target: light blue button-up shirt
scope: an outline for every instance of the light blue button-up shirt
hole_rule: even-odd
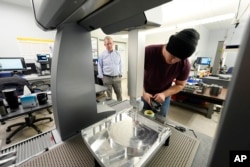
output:
[[[103,75],[116,76],[122,75],[122,68],[121,57],[119,53],[115,50],[114,50],[111,52],[110,52],[106,50],[105,51],[104,50],[100,56],[99,55],[98,62],[98,78],[103,78]]]

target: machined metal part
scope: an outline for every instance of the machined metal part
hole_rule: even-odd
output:
[[[119,166],[133,166],[137,167],[145,165],[150,159],[155,152],[167,142],[171,134],[170,128],[159,124],[141,115],[134,112],[130,109],[126,109],[95,124],[82,130],[81,133],[84,141],[95,158],[98,163],[102,166],[116,167]],[[137,116],[137,121],[133,120],[135,113]]]

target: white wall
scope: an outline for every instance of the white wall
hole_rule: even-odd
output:
[[[225,41],[225,45],[233,45],[237,44],[239,45],[242,39],[245,29],[246,27],[244,22],[243,24],[241,24],[235,29],[233,25],[229,25],[227,29],[210,31],[203,27],[202,25],[194,27],[200,34],[200,39],[198,43],[198,45],[194,54],[189,58],[191,62],[192,63],[196,58],[197,57],[212,57],[212,60],[211,65],[213,65],[214,59],[215,59],[218,41]],[[183,29],[175,29],[177,30],[162,32],[160,33],[147,35],[146,40],[146,45],[157,44],[166,44],[168,41],[170,36],[175,33],[182,30]],[[225,61],[224,64],[225,64],[229,67],[234,66],[236,59],[237,61],[237,56],[238,52],[233,52],[231,53],[226,53]]]
[[[34,17],[33,12],[31,7],[24,7],[11,4],[0,1],[0,14],[1,26],[2,24],[0,31],[1,40],[0,49],[0,56],[7,57],[14,57],[21,56],[20,54],[20,50],[18,46],[18,42],[16,38],[18,37],[35,38],[46,39],[50,39],[54,40],[56,35],[56,31],[46,31],[46,32],[40,29],[36,24]],[[103,45],[103,42],[101,41],[106,35],[99,29],[96,30],[91,32],[91,36],[99,38],[98,39],[98,45]],[[127,43],[127,39],[121,37],[116,35],[112,35],[112,36],[115,42],[116,41]],[[103,50],[99,50],[99,55],[100,53]],[[101,48],[100,46],[97,48]],[[126,48],[126,52],[127,54],[127,50]]]
[[[224,44],[227,45],[240,45],[242,39],[246,26],[246,24],[245,23],[241,24],[235,29],[236,28],[232,25],[228,25],[228,29],[209,31],[208,34],[208,39],[207,43],[206,52],[207,56],[213,57],[212,62],[213,63],[216,52],[217,46],[219,41],[225,41]],[[228,66],[229,67],[234,66],[236,59],[237,61],[237,56],[238,52],[235,52],[231,53],[225,53],[226,55],[224,62],[224,64]]]
[[[0,51],[0,56],[20,56],[20,51],[18,47],[17,38],[18,37],[39,38],[44,39],[55,39],[56,31],[51,31],[45,32],[38,27],[35,22],[33,12],[31,8],[25,7],[17,6],[0,1],[0,17],[1,23],[0,34],[1,38]],[[217,47],[217,42],[223,40],[227,44],[239,44],[242,38],[243,33],[245,29],[245,24],[241,24],[235,29],[229,29],[223,30],[209,31],[201,26],[194,27],[200,34],[200,39],[195,53],[190,57],[191,63],[199,56],[207,56],[212,57],[212,64],[213,62]],[[181,31],[178,29],[174,31],[169,31],[161,33],[148,35],[146,37],[146,45],[155,44],[167,44],[169,37],[177,31]],[[98,44],[103,45],[102,41],[105,35],[100,29],[91,32],[91,36],[98,38]],[[234,63],[237,58],[237,53],[228,53],[225,63],[229,66],[233,66]],[[127,39],[122,38],[116,35],[112,35],[114,41],[127,43]],[[128,53],[127,48],[126,49],[126,53]],[[99,50],[100,55],[101,50]]]
[[[5,57],[15,57],[20,56],[20,51],[18,46],[17,37],[37,38],[48,39],[54,39],[55,37],[55,31],[44,32],[36,25],[32,9],[27,7],[22,7],[14,5],[11,5],[7,3],[0,1],[0,19],[1,23],[0,34],[1,39],[0,50],[0,56]]]
[[[192,27],[194,28],[199,32],[200,36],[200,40],[198,41],[198,45],[196,49],[196,50],[193,55],[189,58],[192,63],[196,58],[197,57],[201,56],[205,56],[206,54],[206,45],[208,38],[208,31],[204,28],[202,26],[198,26],[196,27]],[[146,45],[157,44],[166,44],[168,41],[170,36],[176,33],[177,32],[181,31],[183,29],[175,29],[177,30],[167,31],[155,34],[150,34],[146,36]]]
[[[20,56],[24,57],[26,62],[34,62],[36,59],[36,52],[32,51],[32,55],[27,55],[23,54],[20,48],[20,43],[18,43],[17,37],[33,38],[40,39],[50,39],[54,40],[56,35],[56,31],[48,31],[46,32],[40,29],[36,24],[34,17],[33,12],[31,7],[24,7],[15,5],[0,1],[0,15],[1,25],[5,26],[1,26],[0,34],[1,38],[0,51],[0,56],[5,57],[16,57]],[[111,35],[115,42],[122,42],[125,46],[125,50],[123,53],[123,71],[125,75],[127,72],[127,52],[128,54],[127,45],[127,39],[116,35]],[[103,51],[103,40],[106,35],[99,29],[91,32],[91,36],[98,38],[98,55]],[[37,47],[32,48],[36,49]],[[126,75],[123,76],[126,77]]]

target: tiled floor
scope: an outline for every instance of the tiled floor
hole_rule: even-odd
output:
[[[38,135],[36,131],[33,128],[27,127],[22,130],[15,135],[11,138],[11,143],[7,144],[5,142],[6,137],[12,132],[14,128],[10,132],[6,132],[6,128],[10,125],[17,123],[24,122],[24,117],[22,116],[15,119],[5,121],[5,123],[4,125],[0,125],[0,139],[2,139],[2,146],[0,145],[2,149],[9,146],[14,144],[31,137],[37,135]],[[47,120],[43,120],[45,121],[40,121],[36,123],[37,127],[43,132],[45,132],[51,130],[55,128],[55,124],[54,121],[50,122]],[[53,114],[49,114],[47,110],[40,110],[42,111],[37,111],[35,115],[37,119],[38,118],[49,117],[53,118]]]

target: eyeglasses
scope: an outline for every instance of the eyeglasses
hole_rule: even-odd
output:
[[[107,43],[104,44],[106,45],[112,45],[114,43],[109,42]]]

